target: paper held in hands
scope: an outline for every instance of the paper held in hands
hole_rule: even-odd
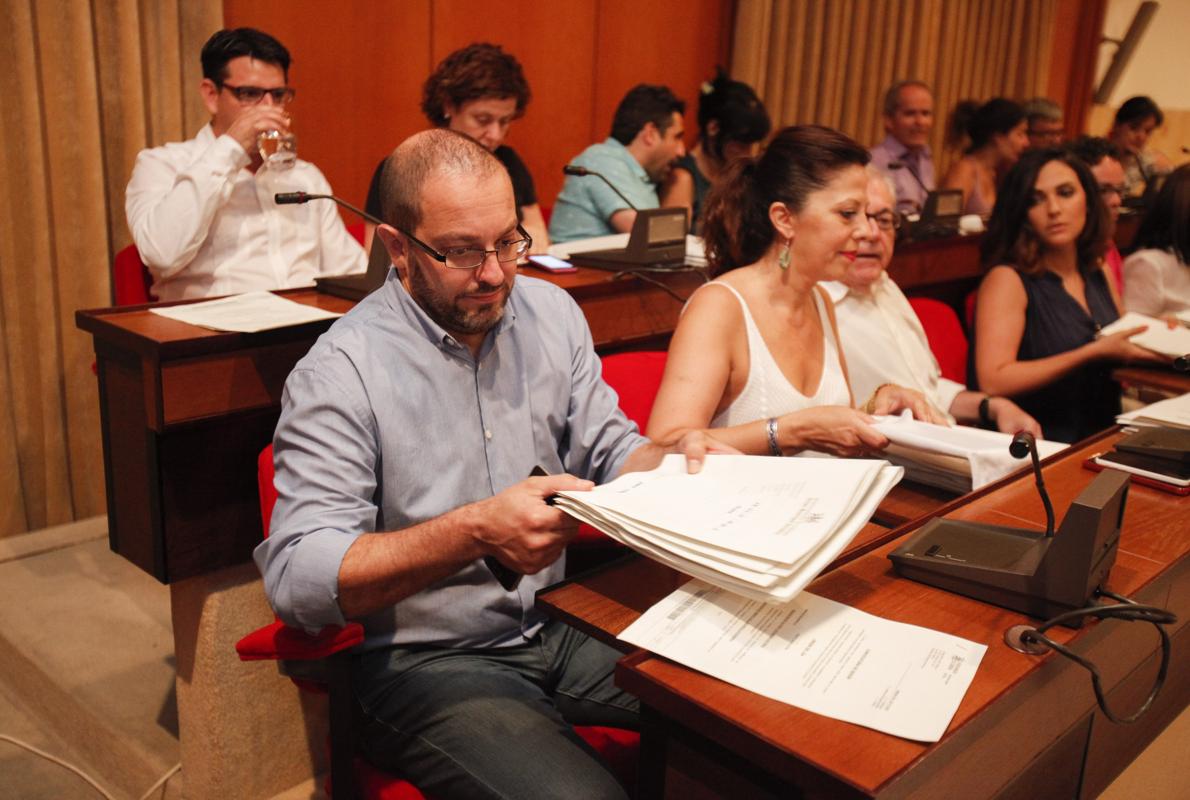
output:
[[[266,291],[257,291],[196,303],[148,309],[153,313],[180,321],[214,330],[249,333],[297,325],[320,320],[335,319],[342,314],[295,302]]]
[[[1114,322],[1104,327],[1099,331],[1098,336],[1110,335],[1125,330],[1147,325],[1149,329],[1128,338],[1130,342],[1138,346],[1154,352],[1176,358],[1190,352],[1190,328],[1179,326],[1172,328],[1165,321],[1134,312],[1128,312]]]
[[[915,420],[908,411],[900,416],[878,416],[874,427],[888,438],[892,444],[884,452],[889,461],[904,467],[909,480],[962,493],[978,489],[1011,473],[1029,466],[1029,461],[1015,459],[1008,450],[1013,438],[1010,434],[959,425],[945,426]],[[1040,439],[1036,442],[1039,458],[1045,458],[1065,448],[1065,444]]]
[[[851,459],[810,459],[728,455],[709,455],[700,474],[687,475],[684,455],[667,455],[657,470],[641,473],[630,473],[588,492],[559,492],[555,506],[643,554],[680,571],[749,598],[769,602],[784,602],[793,598],[837,556],[868,520],[904,471],[883,461]]]
[[[987,646],[916,626],[889,621],[804,591],[787,605],[773,606],[750,601],[695,579],[658,603],[620,634],[621,639],[742,688],[809,711],[917,741],[932,742],[940,740],[966,692],[986,650]]]

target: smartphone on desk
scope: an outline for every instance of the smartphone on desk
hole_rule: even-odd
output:
[[[548,255],[532,255],[527,259],[531,265],[551,273],[573,273],[578,269],[567,261]]]
[[[1190,487],[1190,467],[1170,460],[1147,457],[1130,452],[1114,451],[1101,454],[1094,458],[1095,462],[1105,467],[1118,469],[1178,487]]]

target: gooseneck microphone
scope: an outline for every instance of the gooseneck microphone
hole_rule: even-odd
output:
[[[1174,370],[1180,372],[1190,372],[1190,354],[1185,354],[1174,359],[1173,366]]]
[[[366,220],[377,225],[385,224],[381,219],[337,197],[327,194],[309,194],[302,191],[297,192],[277,193],[273,196],[275,203],[279,205],[288,204],[304,204],[311,200],[328,199],[349,210]]]
[[[1034,436],[1026,431],[1021,431],[1014,436],[1009,448],[1011,456],[1018,459],[1024,458],[1027,454],[1031,456],[1036,485],[1046,513],[1046,531],[1045,536],[1049,538],[1053,537],[1055,525],[1053,508],[1044,483]]]
[[[927,195],[930,191],[925,185],[915,170],[905,163],[900,161],[892,161],[887,164],[888,169],[894,171],[904,169],[910,174]]]
[[[579,177],[592,176],[598,177],[620,197],[632,210],[636,211],[640,210],[607,178],[598,172],[576,165],[565,165],[562,172],[566,175]]]

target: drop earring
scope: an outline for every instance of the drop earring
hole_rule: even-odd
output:
[[[790,246],[790,242],[787,240],[784,247],[779,254],[777,261],[779,268],[784,271],[789,269],[791,259]]]

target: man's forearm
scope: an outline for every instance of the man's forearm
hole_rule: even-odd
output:
[[[360,618],[392,605],[453,574],[483,554],[473,532],[476,510],[473,503],[418,525],[397,531],[364,534],[357,538],[344,556],[338,575],[340,609],[346,619]]]

